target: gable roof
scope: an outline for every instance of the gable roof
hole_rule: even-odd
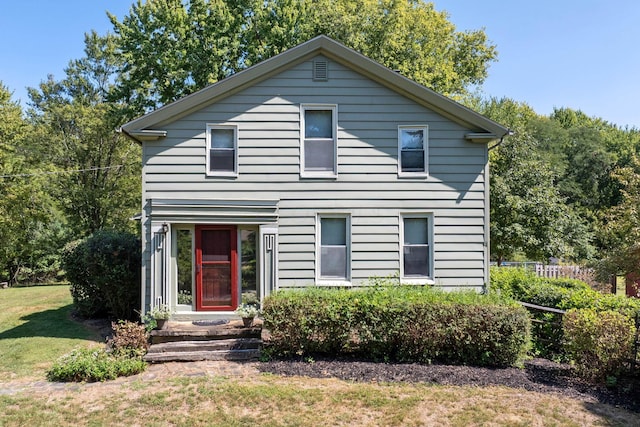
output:
[[[466,136],[471,141],[486,142],[506,136],[511,132],[503,126],[458,103],[428,88],[417,83],[345,46],[326,36],[321,35],[286,51],[206,87],[199,91],[168,104],[123,125],[119,130],[139,141],[157,139],[166,135],[166,131],[157,128],[174,121],[206,106],[227,97],[276,74],[320,54],[346,66],[361,74],[454,121],[467,126],[474,130]]]

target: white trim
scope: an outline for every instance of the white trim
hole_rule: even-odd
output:
[[[195,311],[195,296],[196,292],[195,287],[195,283],[196,279],[195,274],[195,224],[172,224],[171,230],[172,242],[170,254],[170,293],[173,298],[175,298],[175,306],[176,312]],[[189,231],[191,234],[191,291],[192,301],[191,305],[178,303],[178,296],[179,292],[178,287],[178,239],[179,241],[178,234],[181,231]]]
[[[338,116],[338,108],[337,104],[306,104],[300,104],[300,176],[303,178],[323,178],[334,179],[338,177],[337,164],[338,140],[337,136],[338,132],[337,122]],[[332,110],[332,129],[333,151],[333,171],[311,171],[305,170],[305,143],[306,139],[313,140],[331,141],[329,139],[321,138],[305,138],[305,110]]]
[[[258,288],[261,304],[265,297],[279,289],[278,282],[278,226],[275,224],[263,224],[259,225],[257,246],[256,250],[259,255],[257,260],[258,266],[259,281]],[[267,265],[268,258],[267,253],[271,253],[270,260],[271,264]],[[270,282],[272,288],[268,287]]]
[[[316,214],[315,231],[315,281],[318,286],[352,286],[352,280],[351,276],[352,272],[352,250],[351,227],[351,214],[347,212],[319,212]],[[346,278],[332,277],[321,277],[321,218],[341,218],[345,219],[346,257]]]
[[[206,175],[213,177],[238,177],[238,125],[220,124],[214,124],[206,123],[206,150],[205,154],[206,158]],[[233,140],[234,145],[233,149],[234,153],[234,171],[212,171],[210,162],[211,142],[211,132],[216,129],[222,129],[233,130],[234,135]]]
[[[408,178],[421,178],[429,176],[429,138],[428,125],[424,124],[418,125],[398,125],[398,138],[397,142],[398,148],[398,152],[397,169],[399,177]],[[423,144],[424,156],[423,161],[424,171],[417,171],[415,172],[402,170],[402,131],[407,129],[418,130],[422,130],[424,138]]]
[[[433,212],[423,211],[415,212],[411,211],[409,212],[401,212],[399,216],[399,253],[400,275],[400,283],[411,285],[435,284],[434,248],[434,216]],[[428,222],[427,226],[429,253],[428,264],[429,262],[429,276],[418,276],[404,277],[404,218],[425,218]]]

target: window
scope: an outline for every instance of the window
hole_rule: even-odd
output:
[[[406,176],[427,175],[428,171],[428,126],[398,126],[398,133],[399,167],[398,174]]]
[[[303,105],[301,108],[301,139],[301,175],[307,177],[335,177],[337,173],[337,129],[336,124],[337,110],[337,106],[333,105]]]
[[[349,218],[346,216],[321,216],[319,219],[319,270],[318,278],[322,281],[330,281],[345,282],[349,281],[350,263],[350,230]]]
[[[237,126],[207,125],[207,174],[213,176],[237,176]]]
[[[431,233],[430,224],[430,217],[424,215],[420,216],[408,215],[402,218],[402,278],[410,279],[423,279],[432,277],[431,270],[431,258],[430,237]]]

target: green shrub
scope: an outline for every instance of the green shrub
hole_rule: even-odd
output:
[[[49,381],[72,382],[91,382],[111,380],[121,376],[129,376],[143,372],[146,368],[146,363],[140,358],[132,358],[121,356],[117,356],[102,349],[97,349],[77,349],[59,359],[47,373],[47,378]]]
[[[140,296],[141,250],[139,239],[129,233],[106,230],[102,230],[82,241],[69,247],[64,257],[64,267],[71,285],[71,292],[78,311],[88,317],[97,317],[105,311],[114,318],[134,320],[136,316],[135,309],[139,306]]]
[[[70,243],[66,246],[63,252],[62,263],[67,277],[70,282],[70,290],[73,300],[75,309],[81,316],[89,318],[97,318],[106,316],[108,312],[106,303],[98,287],[91,282],[86,259],[88,259],[87,246],[82,241],[78,240]]]
[[[554,279],[537,277],[532,271],[521,268],[502,268],[491,267],[491,289],[523,302],[564,310],[577,309],[592,309],[598,312],[614,310],[633,319],[640,310],[640,300],[611,294],[603,294],[591,288],[584,282],[573,279]],[[533,310],[531,318],[541,322],[535,322],[532,326],[533,350],[536,355],[552,359],[566,359],[565,348],[562,343],[564,334],[562,326],[562,315]]]
[[[108,342],[108,346],[110,350],[114,355],[132,358],[140,358],[146,354],[149,346],[149,337],[144,325],[136,322],[124,321],[112,322],[113,337]]]
[[[592,309],[571,309],[564,315],[563,324],[566,351],[575,363],[577,371],[582,377],[603,381],[610,377],[618,377],[632,356],[632,346],[635,335],[635,329],[634,322],[628,317],[616,311],[606,311],[598,312]]]
[[[281,355],[301,355],[318,353],[334,355],[353,354],[376,360],[390,360],[428,363],[433,361],[484,366],[506,366],[516,364],[526,351],[529,340],[529,320],[526,310],[497,296],[480,295],[474,292],[443,292],[430,288],[408,287],[373,287],[368,289],[354,290],[312,288],[302,291],[280,291],[267,298],[263,306],[264,325],[271,333],[269,352]]]

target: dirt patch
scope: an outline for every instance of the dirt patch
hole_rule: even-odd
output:
[[[363,382],[394,382],[427,383],[451,386],[502,386],[544,393],[554,393],[583,400],[591,400],[624,407],[635,412],[640,412],[640,382],[637,378],[622,380],[615,389],[593,385],[576,377],[570,365],[556,363],[543,359],[535,359],[525,362],[524,368],[483,368],[466,366],[376,363],[367,361],[351,360],[319,360],[310,361],[288,360],[277,360],[257,364],[259,371],[288,376],[303,376],[317,378],[327,378],[332,377],[350,381]]]

